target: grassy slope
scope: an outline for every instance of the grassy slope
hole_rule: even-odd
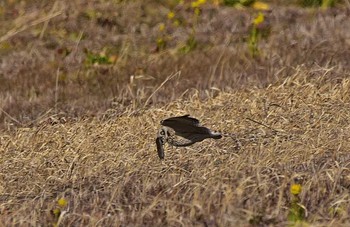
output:
[[[27,126],[36,123],[48,115],[58,114],[69,117],[98,115],[111,108],[120,114],[127,108],[138,108],[167,77],[177,71],[181,71],[181,76],[164,85],[151,99],[151,105],[163,105],[185,93],[185,97],[193,95],[193,88],[197,89],[202,96],[206,90],[215,87],[220,89],[250,87],[265,87],[277,79],[290,76],[293,72],[293,68],[303,64],[311,69],[318,65],[324,67],[339,67],[339,76],[349,76],[349,44],[350,18],[345,7],[326,10],[311,10],[298,7],[274,6],[271,11],[265,12],[266,26],[271,28],[270,36],[258,43],[262,55],[254,60],[248,51],[247,44],[251,23],[257,12],[253,10],[240,10],[229,7],[215,7],[207,5],[203,10],[198,22],[194,22],[192,10],[181,7],[175,7],[176,16],[183,21],[183,25],[175,28],[166,16],[171,7],[153,0],[141,1],[128,1],[118,4],[114,1],[97,0],[88,5],[85,0],[52,2],[44,1],[5,1],[0,7],[0,109],[0,127]],[[95,65],[88,62],[88,52],[97,55],[102,52],[116,58],[116,62],[109,65]],[[194,28],[198,48],[186,54],[178,54],[178,50],[186,41],[192,32]],[[168,37],[166,51],[155,52],[156,39],[163,36]],[[167,30],[160,32],[158,26],[164,22]]]
[[[173,38],[164,52],[153,52],[159,24],[166,21],[167,7],[150,0],[115,4],[110,1],[96,1],[91,5],[82,0],[60,1],[55,5],[46,1],[7,1],[0,6],[0,81],[0,122],[0,223],[6,226],[17,224],[24,225],[46,226],[54,221],[50,211],[57,206],[57,199],[65,197],[69,203],[61,220],[63,225],[173,225],[199,225],[218,226],[286,224],[290,199],[289,186],[296,182],[302,184],[301,202],[307,209],[307,222],[317,225],[349,226],[349,190],[349,145],[349,44],[350,20],[348,9],[340,8],[322,11],[280,6],[265,14],[272,30],[269,38],[260,42],[261,58],[252,59],[247,49],[247,38],[251,21],[256,12],[222,7],[208,7],[203,9],[200,23],[196,29],[199,48],[185,55],[177,53],[178,45],[186,40],[192,27],[170,28],[168,32]],[[166,159],[162,163],[157,157],[154,140],[160,120],[166,117],[189,113],[211,128],[235,134],[236,139],[226,137],[218,141],[207,140],[187,148],[166,147]],[[90,65],[86,63],[86,50],[99,54],[105,48],[109,54],[117,55],[117,63],[110,65]],[[170,74],[180,70],[182,75],[172,79],[158,90],[145,108],[141,108],[152,93]],[[190,22],[191,12],[179,9],[179,15]],[[46,24],[38,21],[56,13],[61,12]],[[10,31],[20,31],[24,27],[23,31],[6,38]]]
[[[286,222],[290,198],[289,187],[294,181],[302,184],[301,202],[307,209],[307,221],[315,225],[349,226],[349,194],[350,180],[349,176],[350,122],[349,94],[350,84],[348,79],[335,81],[327,79],[330,71],[323,69],[313,72],[318,77],[306,79],[309,72],[301,68],[296,70],[295,75],[283,82],[264,89],[254,89],[220,94],[203,102],[194,96],[190,100],[173,102],[161,109],[153,108],[141,112],[102,121],[95,119],[80,120],[73,123],[61,123],[43,122],[36,127],[19,129],[13,133],[2,134],[0,138],[1,161],[0,165],[1,193],[1,213],[0,222],[6,225],[20,224],[45,225],[52,220],[49,211],[54,207],[58,198],[65,197],[68,201],[67,212],[61,221],[66,225],[162,225],[177,226],[181,224],[186,225],[232,226],[237,224],[246,226],[250,222],[281,225]],[[159,120],[165,117],[187,113],[201,119],[204,125],[227,132],[235,133],[240,144],[228,137],[218,141],[208,140],[187,148],[166,148],[166,158],[162,163],[157,157],[154,140]],[[252,119],[270,127],[266,127],[246,119]],[[331,214],[335,209],[339,209],[336,215]]]

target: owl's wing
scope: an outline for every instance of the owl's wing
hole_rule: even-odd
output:
[[[157,152],[160,159],[164,159],[164,149],[162,139],[161,137],[157,137],[156,140],[156,142]]]
[[[194,137],[198,137],[197,140],[197,142],[199,138],[204,138],[202,139],[209,138],[210,138],[212,134],[210,130],[210,129],[207,128],[202,126],[197,127],[195,126],[188,126],[182,130],[176,131],[175,129],[175,134],[184,138],[191,140],[193,140]],[[201,141],[200,139],[199,141]]]
[[[186,132],[195,130],[195,128],[200,127],[200,124],[198,119],[191,117],[189,116],[191,115],[183,115],[185,116],[175,117],[169,118],[162,121],[161,122],[162,125],[165,126],[169,127],[173,129],[177,132]]]

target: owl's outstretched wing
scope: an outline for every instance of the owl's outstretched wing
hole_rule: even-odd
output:
[[[176,124],[191,125],[196,126],[200,126],[199,124],[199,120],[195,118],[189,116],[191,115],[187,114],[187,115],[176,117],[167,118],[167,119],[161,121],[161,123],[162,125],[172,127],[170,126],[176,123]]]
[[[157,137],[156,139],[156,143],[158,155],[160,159],[164,159],[164,151],[163,142],[161,137]]]
[[[175,130],[175,132],[179,133],[184,132],[194,132],[196,131],[201,127],[198,119],[191,117],[189,116],[191,115],[183,115],[185,116],[176,117],[172,117],[161,121],[161,125],[169,127]]]

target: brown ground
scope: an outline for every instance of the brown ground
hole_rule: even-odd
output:
[[[179,71],[181,75],[162,86],[150,99],[150,104],[160,106],[183,95],[191,95],[197,90],[203,95],[205,91],[213,87],[224,90],[246,87],[264,87],[277,79],[288,77],[294,73],[294,68],[302,64],[307,68],[322,67],[338,67],[338,76],[347,76],[350,56],[349,45],[350,22],[349,10],[344,7],[318,11],[293,7],[273,6],[272,11],[266,13],[267,23],[271,26],[270,36],[260,42],[261,56],[255,59],[251,57],[247,47],[247,39],[251,22],[256,13],[252,10],[238,10],[233,8],[206,6],[198,23],[193,25],[196,30],[197,49],[186,54],[180,54],[176,51],[185,42],[192,30],[193,18],[191,11],[184,9],[174,9],[185,24],[176,29],[165,17],[169,10],[166,4],[160,4],[150,0],[116,4],[111,1],[97,1],[93,4],[88,4],[83,1],[74,1],[58,1],[54,4],[49,4],[45,1],[24,1],[20,4],[7,4],[3,7],[0,24],[0,74],[1,108],[0,119],[1,125],[27,125],[54,114],[72,117],[84,115],[98,115],[111,108],[121,114],[126,107],[135,109],[145,105],[145,101],[166,78]],[[103,52],[116,58],[115,63],[108,65],[95,65],[88,62],[87,52],[97,54]],[[158,29],[160,23],[167,23],[166,35],[172,37],[165,51],[156,52],[156,40],[161,34]]]
[[[350,172],[349,88],[350,64],[350,12],[346,5],[326,10],[311,10],[293,6],[273,5],[273,10],[266,14],[270,35],[259,43],[260,57],[253,58],[248,51],[247,42],[251,21],[256,14],[254,10],[240,10],[228,7],[204,6],[199,22],[194,24],[190,9],[178,8],[176,12],[186,23],[176,29],[166,18],[169,5],[150,0],[117,3],[113,1],[97,1],[93,4],[77,0],[51,3],[44,1],[7,1],[0,6],[0,128],[0,223],[6,226],[17,225],[46,226],[57,222],[49,211],[57,207],[57,199],[64,197],[68,203],[59,220],[62,226],[95,225],[208,226],[286,225],[291,202],[290,185],[297,182],[303,186],[300,203],[307,211],[305,222],[317,226],[348,226],[350,222]],[[218,141],[210,140],[185,148],[166,147],[166,159],[160,162],[156,154],[154,139],[161,118],[188,113],[198,118],[208,127],[235,135],[235,139],[226,137]],[[156,41],[161,35],[158,27],[161,22],[167,23],[167,34],[171,37],[165,50],[156,51]],[[197,48],[187,53],[177,51],[189,35],[193,26],[196,31]],[[109,64],[93,64],[88,56],[97,55],[103,51],[114,60]]]

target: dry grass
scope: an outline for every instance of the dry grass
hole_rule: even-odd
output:
[[[118,117],[81,119],[74,122],[44,121],[32,128],[19,128],[15,131],[1,134],[0,141],[0,195],[0,223],[7,225],[46,226],[53,221],[49,211],[55,206],[57,199],[63,197],[67,199],[68,205],[61,221],[62,226],[135,226],[213,226],[286,225],[290,199],[289,187],[294,181],[302,184],[301,202],[307,209],[306,221],[314,226],[348,226],[350,222],[349,188],[350,142],[350,79],[335,79],[332,75],[337,69],[320,69],[311,71],[301,67],[296,69],[293,76],[264,89],[247,89],[228,93],[220,92],[203,102],[194,94],[190,99],[175,101],[161,108],[151,108],[136,113],[130,112]],[[218,140],[207,140],[187,148],[166,147],[166,157],[164,161],[158,160],[154,140],[159,121],[165,117],[188,113],[202,120],[204,125],[229,133],[235,133],[240,144],[228,137]]]
[[[301,203],[307,210],[306,222],[314,226],[350,226],[350,220],[350,121],[350,73],[349,69],[350,21],[348,6],[325,10],[309,10],[290,6],[274,6],[273,10],[265,13],[267,26],[271,28],[270,35],[259,43],[260,57],[251,58],[247,46],[250,24],[257,12],[226,7],[204,6],[199,24],[176,29],[167,27],[167,34],[172,37],[165,51],[155,52],[159,23],[165,23],[169,7],[162,1],[113,1],[97,0],[90,4],[83,0],[65,1],[25,1],[7,0],[0,4],[0,221],[3,226],[49,226],[57,221],[51,213],[60,198],[65,198],[68,203],[60,217],[60,226],[265,226],[269,225],[286,226],[291,202],[290,185],[296,182],[302,184]],[[161,119],[187,113],[199,118],[204,125],[231,135],[220,140],[207,140],[186,148],[166,147],[165,161],[158,160],[155,145],[155,136]],[[184,43],[193,27],[196,31],[197,49],[185,54],[177,53],[179,43]],[[109,65],[87,63],[88,53],[98,54],[104,51],[117,60]],[[176,13],[190,24],[191,12],[180,8]]]
[[[69,117],[98,115],[112,108],[121,113],[127,108],[143,106],[146,100],[167,77],[175,72],[181,71],[181,77],[163,86],[150,100],[150,106],[161,106],[185,93],[185,97],[193,95],[192,88],[198,90],[201,96],[205,96],[205,90],[215,87],[224,90],[234,88],[265,87],[276,80],[290,76],[297,65],[330,67],[337,66],[342,76],[348,72],[350,55],[348,50],[350,25],[349,9],[345,7],[326,10],[309,10],[294,6],[272,5],[273,10],[265,13],[267,22],[271,28],[270,36],[260,42],[261,56],[252,60],[247,47],[247,39],[251,22],[258,12],[251,10],[240,10],[228,7],[205,6],[198,24],[193,25],[196,31],[197,49],[187,54],[178,54],[179,45],[185,42],[192,30],[192,26],[171,27],[166,16],[170,9],[167,4],[152,0],[142,1],[112,1],[98,0],[88,5],[85,0],[63,1],[28,1],[6,0],[0,7],[0,107],[4,112],[0,111],[0,127],[27,126],[37,122],[50,110],[49,114],[59,114]],[[95,65],[86,63],[88,51],[97,54],[103,52],[116,57],[116,63],[108,65]],[[156,41],[160,34],[158,30],[160,22],[167,24],[167,33],[171,38],[165,51],[155,52]],[[176,9],[176,14],[189,24],[193,23],[191,10]]]

